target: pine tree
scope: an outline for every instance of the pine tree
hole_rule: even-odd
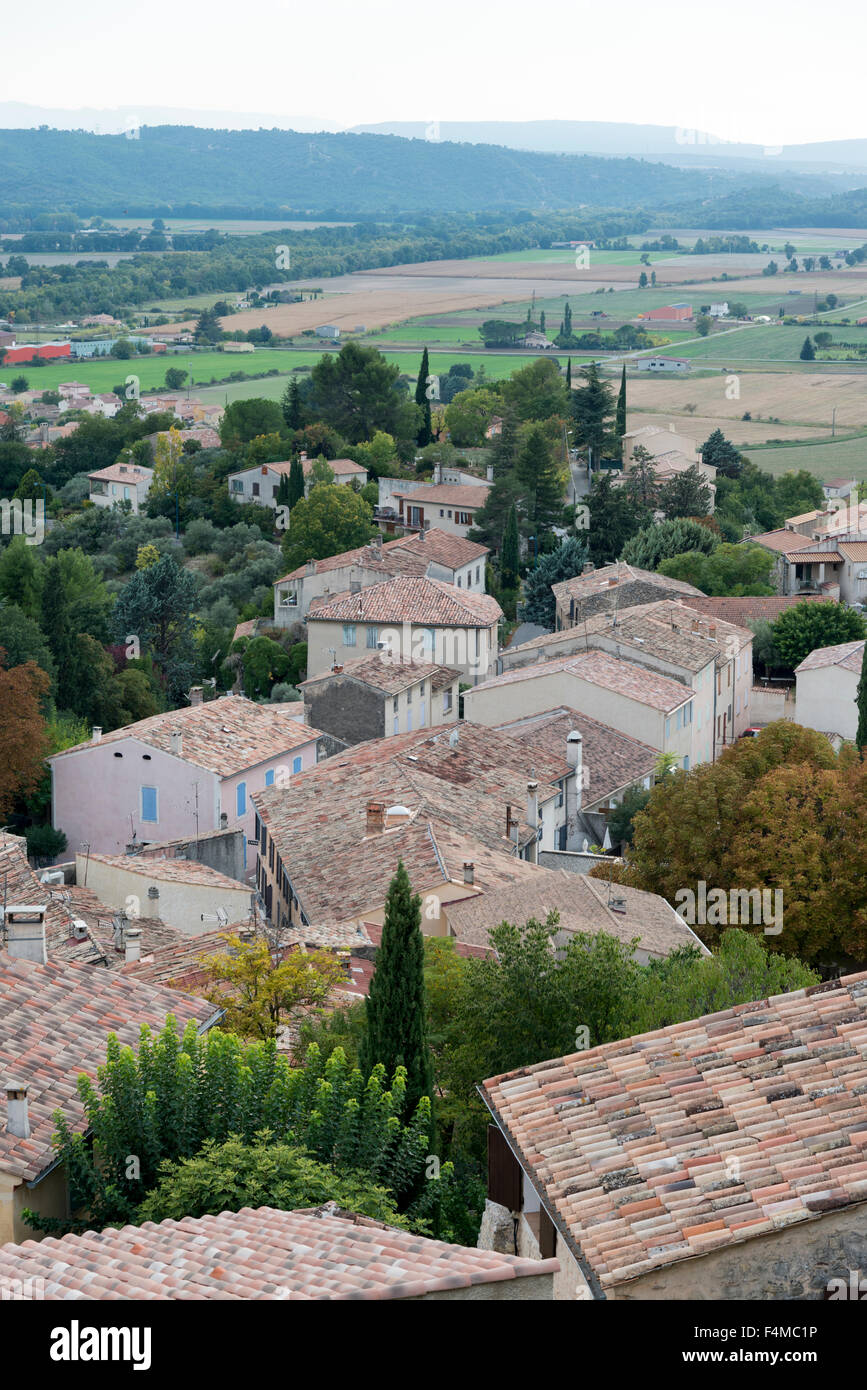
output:
[[[577,445],[591,451],[593,466],[598,467],[610,438],[610,422],[615,413],[615,404],[610,387],[599,378],[596,364],[592,362],[581,373],[586,384],[572,391],[572,411],[575,424],[575,433]]]
[[[362,1071],[368,1075],[378,1063],[383,1065],[390,1076],[398,1065],[407,1068],[405,1114],[412,1114],[421,1097],[433,1095],[432,1067],[426,1032],[426,1009],[424,975],[424,955],[419,896],[413,894],[407,872],[401,860],[388,889],[381,942],[377,954],[375,971],[366,1001],[367,1032],[362,1044],[359,1061]]]
[[[298,378],[292,377],[281,399],[281,409],[285,423],[290,430],[297,430],[302,428],[304,423]]]
[[[502,587],[509,590],[516,588],[518,580],[519,552],[519,537],[516,506],[514,502],[510,508],[503,538],[500,560],[500,575]]]
[[[812,342],[810,336],[806,336],[799,355],[801,360],[815,360],[815,350]]]
[[[300,458],[292,458],[288,480],[288,496],[287,503],[291,510],[300,499],[304,497],[305,488],[303,470]]]
[[[861,673],[856,693],[856,701],[858,712],[858,722],[856,736],[856,745],[862,758],[864,754],[864,748],[867,743],[867,642],[863,653]]]
[[[622,368],[622,372],[620,388],[617,400],[615,429],[619,441],[626,432],[626,424],[627,420],[626,407],[626,367],[624,362]]]
[[[419,447],[424,448],[433,441],[430,399],[428,395],[428,388],[430,372],[428,348],[424,347],[415,393],[415,401],[422,411],[422,422],[416,437],[416,441]]]
[[[516,476],[523,493],[528,521],[537,526],[556,521],[563,508],[563,491],[561,479],[553,460],[550,447],[543,431],[537,427],[529,431],[518,458]]]
[[[518,451],[518,423],[512,407],[506,407],[503,412],[501,429],[499,435],[495,436],[491,456],[495,477],[499,477],[511,471],[516,466]]]

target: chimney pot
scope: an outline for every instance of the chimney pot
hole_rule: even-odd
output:
[[[6,1085],[7,1107],[7,1120],[6,1127],[7,1133],[15,1137],[25,1139],[29,1138],[31,1133],[29,1118],[28,1084],[16,1081],[8,1081]]]
[[[538,782],[534,780],[527,783],[527,823],[535,830],[538,825]]]
[[[189,697],[191,706],[199,705],[203,703],[203,686],[193,686],[189,692]]]
[[[92,737],[91,742],[96,743],[101,740],[103,731],[101,726],[92,726]]]
[[[493,483],[494,479],[494,469],[493,464],[488,464],[486,467],[486,481],[489,483]]]
[[[180,756],[182,752],[182,733],[179,731],[173,731],[170,735],[170,750],[173,755]]]
[[[141,930],[138,928],[128,928],[125,934],[125,943],[124,947],[125,963],[136,961],[141,958]]]
[[[385,821],[385,809],[383,803],[374,801],[368,801],[366,809],[366,834],[371,835],[383,832]]]
[[[308,576],[316,573],[316,559],[308,559],[306,562],[305,571]]]
[[[474,865],[472,861],[465,861],[463,865],[463,879],[465,884],[470,885],[474,884]]]

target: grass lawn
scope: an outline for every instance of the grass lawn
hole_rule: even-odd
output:
[[[683,347],[682,355],[696,361],[707,360],[722,364],[737,363],[784,362],[801,364],[799,354],[805,339],[816,331],[813,327],[805,325],[769,325],[760,324],[743,327],[731,332],[710,335],[706,338]],[[867,345],[867,327],[844,326],[838,327],[829,326],[836,340]],[[826,352],[818,352],[815,362],[802,364],[811,370],[819,370],[828,362],[845,361],[845,347],[836,356],[832,345]]]
[[[822,480],[838,477],[850,477],[861,480],[867,477],[867,434],[861,437],[800,445],[785,445],[745,446],[743,452],[762,470],[778,475],[791,471],[806,470]]]
[[[275,368],[288,372],[296,363],[296,355],[288,352],[264,349],[250,354],[207,352],[196,354],[162,354],[138,355],[127,361],[112,359],[65,359],[35,368],[22,364],[0,365],[1,378],[8,382],[11,376],[25,375],[31,389],[55,390],[59,383],[73,379],[85,382],[93,392],[109,392],[131,374],[138,376],[142,391],[153,391],[164,387],[166,369],[176,367],[192,373],[193,384],[227,376],[236,370],[249,374],[266,372]],[[319,353],[302,355],[317,361]]]

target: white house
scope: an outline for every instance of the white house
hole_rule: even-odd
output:
[[[291,459],[259,465],[228,475],[229,496],[238,503],[254,503],[265,506],[277,507],[277,495],[281,480],[289,475],[291,468]],[[335,484],[347,484],[362,487],[368,482],[368,471],[350,459],[324,460],[332,471]],[[305,491],[309,488],[310,478],[315,461],[302,454],[300,458],[305,481]]]
[[[328,324],[315,327],[315,334],[320,337],[333,340],[339,339],[341,331],[339,327],[335,325]]]
[[[826,733],[837,734],[848,740],[854,740],[857,732],[858,716],[856,697],[862,666],[865,643],[861,640],[813,650],[795,669],[796,681],[796,723]]]
[[[96,506],[108,508],[128,502],[133,514],[138,514],[144,505],[154,476],[154,469],[129,463],[116,463],[108,467],[88,474],[90,487],[89,500]]]

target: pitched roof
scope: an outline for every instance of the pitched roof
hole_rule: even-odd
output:
[[[799,563],[818,563],[840,564],[844,563],[846,557],[837,550],[826,551],[802,549],[785,552],[785,559],[790,560],[795,560]]]
[[[248,887],[243,883],[222,873],[202,862],[175,857],[155,857],[135,855],[111,855],[88,852],[89,861],[103,864],[133,874],[170,883],[180,883],[216,889],[250,893]]]
[[[401,623],[406,622],[420,625],[455,627],[489,627],[502,617],[502,610],[494,598],[488,595],[471,593],[444,582],[423,577],[397,576],[354,593],[347,591],[317,604],[308,611],[308,622],[323,621]]]
[[[92,472],[87,475],[90,480],[96,479],[130,485],[152,480],[154,473],[154,469],[138,465],[124,465],[114,464],[102,469]]]
[[[411,574],[424,575],[432,562],[454,570],[490,553],[487,547],[436,528],[430,528],[423,534],[399,537],[381,544],[373,542],[333,556],[313,561],[315,574],[327,573],[333,570],[357,566],[381,571],[384,577],[395,574]],[[307,567],[304,563],[288,574],[275,581],[275,584],[306,577]]]
[[[254,806],[274,840],[306,917],[310,922],[340,921],[374,908],[384,901],[389,882],[401,857],[417,892],[450,878],[461,880],[464,859],[477,864],[476,887],[521,875],[523,862],[514,857],[514,840],[505,837],[506,806],[511,805],[524,844],[536,831],[525,823],[528,778],[540,782],[540,801],[552,798],[570,769],[564,758],[529,749],[508,734],[476,724],[461,724],[441,732],[426,729],[359,744],[299,774],[284,788],[272,787],[253,794]],[[405,806],[412,816],[408,823],[367,835],[367,802]],[[483,850],[497,852],[485,858]]]
[[[335,477],[350,476],[356,476],[360,474],[367,474],[368,469],[347,458],[325,460]],[[303,476],[307,477],[311,472],[316,459],[301,459]]]
[[[814,649],[795,669],[796,673],[829,667],[840,667],[856,673],[861,672],[865,643],[864,639],[857,641]]]
[[[554,939],[560,944],[572,934],[605,932],[628,944],[639,937],[639,948],[660,959],[681,946],[698,946],[705,955],[711,954],[666,900],[658,895],[617,884],[613,885],[579,874],[540,868],[538,874],[528,881],[509,885],[457,903],[444,905],[449,926],[460,942],[480,946],[488,945],[489,932],[503,921],[523,925],[532,917],[543,922],[551,910],[560,916]],[[621,900],[626,910],[619,911],[608,904]]]
[[[861,541],[841,541],[838,545],[838,550],[843,554],[845,558],[853,561],[860,562],[867,560],[867,542]]]
[[[182,734],[181,760],[223,776],[228,776],[320,738],[320,731],[302,723],[290,713],[297,708],[292,704],[259,704],[242,696],[228,695],[198,705],[158,714],[104,734],[101,744],[132,738],[167,753],[172,753],[172,733]],[[90,741],[63,750],[49,758],[49,762],[81,752],[94,746]]]
[[[470,698],[480,691],[495,690],[507,684],[536,679],[564,672],[638,702],[665,712],[675,709],[691,698],[694,693],[690,687],[603,651],[589,650],[565,657],[553,659],[515,668],[480,683],[467,693]]]
[[[72,1128],[82,1128],[84,1113],[76,1088],[76,1076],[82,1071],[93,1077],[105,1060],[107,1035],[112,1031],[129,1046],[138,1041],[142,1023],[159,1030],[170,1012],[178,1018],[181,1028],[192,1018],[203,1028],[216,1019],[219,1011],[203,1000],[122,977],[117,973],[75,965],[39,964],[15,958],[0,949],[0,1076],[28,1084],[31,1137],[25,1140],[0,1129],[0,1169],[28,1181],[37,1178],[52,1162],[53,1112],[59,1108]]]
[[[622,561],[618,561],[558,583],[551,586],[557,601],[563,601],[569,598],[584,599],[605,591],[614,590],[621,585],[631,582],[640,581],[670,592],[688,594],[701,594],[700,590],[685,582],[669,578],[654,571],[648,571]]]
[[[741,627],[746,627],[753,622],[763,620],[773,621],[783,612],[801,602],[822,601],[822,596],[817,594],[804,594],[800,595],[747,596],[727,597],[691,596],[683,600],[685,607],[729,621]]]
[[[573,730],[580,732],[583,740],[582,761],[584,800],[589,805],[597,804],[625,788],[653,774],[659,755],[657,750],[578,711],[564,705],[539,714],[527,716],[496,726],[528,746],[553,756],[565,749],[567,736]]]
[[[867,1198],[867,974],[863,973],[723,1011],[495,1077],[483,1083],[482,1092],[523,1167],[581,1262],[602,1291],[657,1269],[844,1209]]]
[[[343,1211],[331,1203],[319,1208],[286,1211],[265,1207],[114,1229],[0,1246],[0,1278],[43,1279],[45,1299],[152,1299],[339,1300],[396,1300],[489,1285],[498,1288],[505,1281],[550,1275],[560,1269],[557,1259],[538,1260],[444,1243]]]
[[[597,646],[593,638],[604,638],[630,650],[623,655],[629,660],[639,660],[643,652],[696,673],[715,659],[721,664],[729,658],[725,638],[735,638],[738,651],[752,641],[752,631],[721,618],[704,619],[692,610],[692,603],[678,599],[665,598],[654,602],[607,609],[581,619],[580,623],[553,633],[533,638],[522,646],[509,648],[509,654],[563,648],[564,655]]]
[[[409,506],[422,502],[442,506],[450,506],[462,509],[475,509],[483,506],[490,491],[490,486],[480,483],[478,485],[446,484],[437,484],[415,488],[410,493],[402,494]]]
[[[448,687],[460,678],[460,672],[456,669],[435,663],[428,663],[383,652],[369,658],[352,662],[339,673],[328,670],[300,683],[300,688],[305,688],[335,679],[340,680],[353,679],[387,693],[400,691],[429,678],[434,691]]]
[[[806,549],[814,545],[812,538],[786,528],[781,528],[765,533],[750,536],[745,538],[750,542],[784,555],[800,549]]]
[[[420,557],[453,569],[457,569],[490,553],[489,548],[462,536],[454,535],[433,526],[422,533],[400,537],[383,544],[383,550],[388,553],[397,554],[404,553]]]

